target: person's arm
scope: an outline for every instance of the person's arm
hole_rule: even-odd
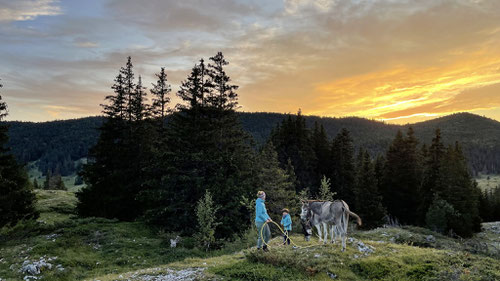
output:
[[[270,218],[267,213],[267,212],[263,203],[257,204],[257,208],[256,206],[257,212],[257,217],[263,221],[267,221],[271,219]]]

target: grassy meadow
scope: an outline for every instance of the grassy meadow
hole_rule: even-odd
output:
[[[195,247],[195,241],[190,238],[183,238],[177,248],[170,248],[170,239],[175,237],[176,233],[166,233],[149,227],[140,222],[125,222],[96,218],[80,219],[73,214],[76,200],[73,192],[37,190],[38,206],[41,216],[36,223],[26,222],[10,229],[2,229],[0,245],[0,280],[23,280],[28,275],[19,271],[25,261],[49,260],[53,268],[43,270],[37,277],[43,276],[43,280],[259,280],[347,280],[500,280],[500,223],[483,224],[484,231],[467,240],[456,240],[418,227],[390,228],[380,228],[369,231],[353,231],[346,252],[342,253],[338,243],[305,248],[279,247],[280,236],[271,241],[272,248],[270,253],[257,252],[252,246],[256,235],[251,231],[244,239],[228,244],[222,249],[208,253]],[[301,235],[297,234],[292,237],[299,246],[315,245],[316,241],[306,243]]]

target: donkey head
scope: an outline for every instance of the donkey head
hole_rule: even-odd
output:
[[[302,202],[301,212],[300,217],[302,221],[306,221],[308,220],[309,210],[309,202],[305,201],[306,200],[301,200]]]

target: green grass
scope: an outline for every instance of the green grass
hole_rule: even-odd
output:
[[[500,186],[500,175],[495,175],[489,174],[491,175],[480,175],[477,177],[476,178],[477,183],[478,181],[478,185],[482,191],[487,190]]]
[[[78,218],[74,213],[76,199],[73,192],[37,190],[37,207],[42,216],[35,222],[23,222],[13,228],[0,230],[0,280],[21,280],[25,276],[18,271],[25,259],[36,260],[42,257],[53,257],[52,266],[62,265],[64,271],[52,269],[42,272],[43,280],[137,280],[138,276],[165,274],[174,270],[204,268],[202,280],[306,280],[333,280],[329,277],[334,274],[337,280],[500,280],[500,235],[495,232],[500,223],[483,223],[484,231],[467,240],[456,240],[419,227],[381,228],[368,231],[350,230],[351,242],[348,243],[346,252],[340,252],[340,244],[316,245],[316,240],[307,243],[300,234],[293,235],[294,241],[302,246],[317,245],[312,247],[295,249],[288,247],[279,247],[280,237],[272,239],[270,253],[259,252],[252,248],[256,235],[255,231],[248,232],[245,237],[229,244],[223,249],[207,253],[194,247],[194,240],[186,237],[178,248],[170,248],[169,239],[175,237],[176,233],[163,233],[140,222],[127,222],[98,218]],[[374,248],[374,252],[366,255],[360,252],[357,247],[358,240]]]

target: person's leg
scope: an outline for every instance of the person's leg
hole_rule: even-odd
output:
[[[265,242],[263,248],[265,250],[267,250],[267,243],[269,242],[271,235],[270,229],[268,224],[266,224],[263,229],[263,239]]]
[[[264,222],[256,222],[256,225],[258,234],[257,245],[257,249],[263,248],[262,247],[263,242],[262,234],[261,236],[262,230],[261,232]]]
[[[287,244],[290,245],[290,240],[291,230],[288,230],[287,233]]]
[[[283,232],[283,245],[285,245],[287,240],[287,232],[286,229],[284,234]]]

